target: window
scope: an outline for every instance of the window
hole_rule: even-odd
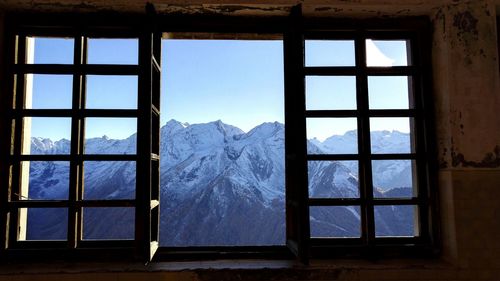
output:
[[[152,47],[152,33],[147,36],[129,28],[116,29],[112,32],[95,29],[81,30],[74,27],[29,29],[21,25],[11,38],[13,91],[11,113],[11,147],[9,163],[10,192],[6,202],[8,218],[8,249],[14,252],[32,248],[59,249],[63,253],[71,256],[83,251],[91,252],[98,248],[107,248],[110,255],[128,249],[126,257],[138,256],[142,248],[147,248],[146,259],[157,244],[158,234],[151,230],[151,221],[159,217],[159,194],[150,186],[158,186],[159,132],[151,130],[152,124],[159,121],[159,84],[150,81],[159,75],[159,63],[156,59],[160,50]]]
[[[109,25],[109,21],[58,28],[22,21],[10,36],[11,56],[12,106],[9,116],[12,149],[7,153],[9,168],[1,172],[9,176],[9,195],[4,197],[5,219],[2,223],[8,230],[6,252],[27,254],[29,249],[55,249],[76,256],[105,252],[111,256],[151,258],[171,258],[177,255],[221,257],[226,253],[239,257],[295,254],[305,261],[310,257],[399,254],[410,252],[429,253],[435,239],[432,170],[432,137],[429,129],[427,49],[425,20],[398,20],[397,31],[393,21],[366,22],[303,20],[295,8],[289,19],[265,20],[249,25],[212,21],[156,18],[157,26],[150,24]],[[253,171],[251,181],[237,168],[241,164]],[[227,115],[238,101],[246,107]],[[244,211],[228,218],[221,210],[225,208],[231,212]],[[251,120],[255,122],[242,129],[237,122]],[[232,193],[227,201],[217,193]],[[153,28],[163,31],[163,46],[158,32]],[[257,140],[261,133],[273,136]],[[216,169],[209,165],[210,160],[220,166]],[[255,200],[267,195],[271,200]]]
[[[226,39],[231,37],[223,33],[198,34],[196,38],[186,39],[187,35],[182,33],[169,33],[163,41],[162,121],[161,148],[161,196],[160,245],[173,248],[195,246],[276,246],[285,244],[284,161],[283,47],[280,35],[276,35],[276,40]]]

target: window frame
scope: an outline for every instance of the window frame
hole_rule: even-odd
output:
[[[76,16],[72,19],[55,16],[22,14],[10,16],[8,20],[7,51],[10,61],[8,65],[8,79],[12,82],[9,89],[12,108],[7,109],[7,120],[17,120],[8,127],[11,137],[5,160],[9,167],[7,171],[1,171],[8,177],[8,193],[3,195],[2,222],[5,226],[5,245],[2,249],[6,256],[15,257],[20,256],[24,258],[44,254],[50,257],[88,259],[98,256],[103,259],[110,257],[127,260],[132,259],[141,259],[150,260],[157,248],[158,234],[151,225],[152,220],[159,219],[159,207],[158,192],[151,187],[154,182],[158,183],[159,169],[154,170],[155,163],[159,162],[159,145],[154,146],[153,142],[159,144],[159,128],[156,133],[152,128],[152,122],[159,123],[159,89],[159,78],[156,84],[152,78],[155,72],[161,71],[155,57],[159,57],[158,35],[151,20],[134,17],[133,25],[121,18],[91,17],[90,24],[86,16]],[[83,161],[99,161],[134,161],[136,165],[135,199],[109,200],[83,200]],[[16,190],[21,185],[20,162],[24,161],[63,160],[70,162],[69,200],[21,200],[15,198]],[[84,154],[85,117],[133,118],[137,120],[137,140],[136,153],[132,155],[101,154]],[[71,118],[71,152],[67,155],[23,155],[21,144],[23,142],[21,118],[32,116],[59,117]],[[137,109],[85,109],[85,81],[87,75],[105,75],[136,76],[138,80],[137,98],[138,102]],[[19,241],[17,237],[18,227],[17,207],[46,207],[64,208],[68,210],[68,239],[61,241]],[[24,109],[24,98],[26,87],[24,79],[26,74],[65,74],[73,76],[72,109]],[[107,240],[83,240],[83,207],[127,207],[134,208],[134,239],[124,240],[111,239]],[[138,65],[86,64],[87,46],[88,38],[135,38],[138,42]],[[74,56],[73,63],[68,65],[52,64],[26,64],[27,37],[41,37],[74,38]],[[37,249],[36,254],[31,249]]]
[[[74,244],[58,249],[54,245],[42,246],[35,244],[13,249],[8,240],[9,219],[9,207],[3,207],[0,222],[0,235],[5,236],[4,246],[0,247],[0,256],[19,257],[23,259],[31,253],[36,258],[43,250],[49,257],[60,258],[60,254],[77,259],[95,258],[97,254],[102,258],[138,259],[161,261],[165,260],[231,258],[268,258],[289,259],[297,256],[306,264],[309,258],[406,256],[411,257],[423,257],[436,256],[439,252],[439,231],[437,217],[436,167],[431,97],[430,50],[430,24],[427,18],[372,19],[362,20],[348,19],[304,18],[301,14],[300,6],[295,6],[288,17],[266,18],[248,18],[216,16],[131,16],[87,15],[67,16],[14,14],[9,18],[6,36],[8,59],[19,55],[12,40],[18,31],[30,33],[67,36],[78,30],[86,35],[97,35],[108,38],[134,35],[147,44],[140,44],[138,70],[145,79],[139,83],[139,93],[149,92],[139,105],[143,118],[138,125],[137,173],[136,186],[143,182],[150,186],[147,192],[136,195],[136,237],[134,243],[125,245],[121,243],[89,243],[87,247],[75,248]],[[152,116],[159,113],[159,98],[155,100],[154,95],[159,93],[159,79],[153,77],[154,69],[161,71],[161,57],[158,39],[161,32],[255,33],[264,36],[277,33],[283,34],[285,83],[286,225],[287,240],[285,246],[203,247],[159,247],[150,241],[158,241],[159,214],[152,214],[151,209],[159,207],[159,185],[154,176],[145,177],[160,169],[146,163],[160,159],[153,151],[159,151],[159,123]],[[309,234],[307,164],[305,117],[308,113],[305,108],[305,93],[304,76],[312,69],[304,66],[304,38],[311,35],[321,38],[353,38],[352,33],[363,38],[363,34],[387,35],[391,38],[402,39],[396,35],[406,36],[409,31],[420,47],[412,50],[419,62],[418,67],[408,67],[408,71],[419,75],[415,94],[418,98],[414,115],[418,116],[417,147],[420,161],[419,186],[419,199],[411,201],[426,206],[420,214],[425,226],[419,239],[377,239],[385,243],[351,243],[344,239],[310,239]],[[11,144],[2,143],[3,160],[11,166],[14,160],[10,155]],[[14,204],[9,199],[9,188],[4,188],[2,195],[2,206]],[[18,70],[12,61],[7,66],[8,82]],[[3,186],[11,186],[17,182],[10,182],[10,177],[3,177]],[[146,148],[139,152],[139,139],[142,135]],[[383,76],[392,70],[380,69],[375,71]],[[9,175],[9,169],[2,167],[0,175]],[[356,119],[370,118],[366,115],[356,113]],[[358,141],[370,136],[359,134]],[[13,110],[9,110],[9,118],[16,114]],[[157,104],[149,111],[148,104]],[[95,66],[94,71],[100,72],[100,66]],[[11,85],[10,94],[16,89]],[[148,133],[138,133],[141,129]],[[20,133],[17,129],[17,139]]]
[[[436,216],[437,212],[435,199],[437,195],[435,175],[436,168],[434,159],[435,151],[433,120],[433,108],[431,101],[430,25],[426,19],[412,18],[406,20],[394,19],[389,20],[377,19],[363,21],[347,20],[312,20],[304,22],[303,42],[308,39],[351,40],[355,41],[355,67],[340,67],[306,66],[304,62],[300,67],[304,77],[308,76],[347,75],[356,77],[357,99],[358,108],[352,112],[348,110],[308,110],[304,107],[300,109],[305,118],[351,117],[357,119],[358,126],[358,153],[351,155],[319,155],[307,154],[303,170],[307,171],[307,160],[359,160],[360,199],[309,199],[308,206],[360,206],[362,217],[362,229],[360,238],[309,238],[310,257],[333,257],[358,256],[373,257],[396,256],[427,257],[438,255],[438,245],[439,229]],[[385,199],[373,197],[372,169],[371,164],[372,160],[387,160],[412,160],[416,162],[417,195],[410,198]],[[414,119],[410,127],[411,142],[415,146],[410,153],[371,153],[369,122],[371,117],[406,117]],[[368,104],[368,76],[389,77],[398,75],[412,77],[409,87],[410,94],[413,98],[408,109],[369,109]],[[418,221],[419,237],[375,237],[374,207],[396,205],[418,206]],[[410,43],[407,47],[408,66],[379,67],[366,65],[365,39],[386,40],[405,40]],[[305,90],[300,96],[302,105],[302,96],[305,104]]]

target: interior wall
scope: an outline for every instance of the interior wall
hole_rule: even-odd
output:
[[[339,261],[313,261],[311,266],[304,266],[290,262],[264,262],[236,261],[139,265],[80,264],[50,265],[0,265],[0,280],[143,280],[147,279],[164,280],[500,280],[500,75],[498,59],[496,13],[500,6],[500,0],[444,0],[440,1],[422,0],[383,0],[303,1],[306,16],[353,16],[357,17],[423,15],[430,17],[433,25],[432,64],[433,91],[428,93],[434,102],[434,111],[438,152],[434,157],[439,165],[438,180],[442,252],[441,257],[435,260],[417,260]],[[285,0],[244,2],[214,0],[209,4],[202,5],[203,1],[188,1],[192,6],[180,5],[181,1],[153,1],[161,13],[178,12],[185,13],[214,11],[234,15],[249,13],[268,15],[286,14],[290,6],[297,2]],[[144,5],[144,1],[71,1],[67,0],[17,1],[5,0],[3,10],[60,11],[85,11],[99,9],[137,10]],[[228,10],[228,6],[241,8]],[[0,13],[0,23],[4,22]],[[0,81],[4,86],[7,81]]]

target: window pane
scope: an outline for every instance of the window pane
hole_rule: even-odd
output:
[[[88,208],[83,208],[83,240],[115,240],[134,239],[135,235],[135,208],[119,207],[107,207],[99,208],[90,207]]]
[[[137,109],[138,89],[138,76],[114,76],[92,75],[87,75],[87,85],[86,108],[93,109]]]
[[[356,109],[356,80],[354,76],[306,76],[306,110],[341,110]]]
[[[135,118],[86,118],[85,133],[86,140],[85,143],[85,154],[136,154],[136,143],[137,121]]]
[[[162,106],[161,151],[161,177],[160,181],[161,195],[160,244],[166,246],[256,246],[285,244],[284,147],[283,64],[283,45],[281,40],[264,41],[224,40],[163,40],[163,74]]]
[[[410,109],[409,99],[408,76],[372,76],[368,78],[369,105],[370,109]]]
[[[33,55],[34,59],[28,59],[28,63],[43,64],[73,64],[74,58],[74,39],[70,38],[51,38],[33,37],[28,38],[28,42],[33,42],[34,46],[33,51]]]
[[[355,61],[354,40],[305,40],[305,62],[306,66],[355,66]]]
[[[309,198],[359,198],[358,166],[358,161],[308,161]]]
[[[409,237],[418,236],[418,228],[416,224],[417,220],[417,206],[407,205],[393,205],[391,206],[375,206],[375,231],[377,237],[392,236],[396,236]]]
[[[372,160],[372,172],[374,191],[374,197],[385,198],[399,198],[412,197],[417,195],[416,184],[417,177],[416,176],[416,165],[415,161],[409,160]]]
[[[407,40],[376,40],[366,39],[366,48],[367,66],[377,66],[381,67],[394,66],[405,66],[410,65],[407,56]]]
[[[23,154],[30,154],[34,155],[45,154],[70,154],[71,124],[71,118],[33,117],[25,117],[23,120],[23,133],[24,135]]]
[[[373,154],[390,153],[409,153],[413,152],[410,131],[410,124],[411,118],[400,117],[395,117],[393,118],[370,118],[371,149]]]
[[[86,161],[84,164],[84,199],[89,200],[95,199],[97,200],[126,199],[135,199],[136,177],[136,161]]]
[[[21,164],[21,170],[23,175],[19,199],[22,200],[64,200],[68,199],[69,183],[69,162],[57,161],[23,161]],[[28,173],[29,173],[27,178],[23,176]]]
[[[310,234],[311,238],[359,238],[361,235],[360,210],[359,206],[312,206],[310,209]]]
[[[88,64],[111,64],[134,65],[138,64],[138,39],[96,39],[88,39]]]
[[[39,109],[71,109],[72,105],[72,87],[73,79],[72,75],[57,75],[35,74],[30,74],[26,76],[31,76],[33,80],[33,87],[31,93],[26,92],[26,108]]]
[[[25,221],[26,231],[21,226],[20,231],[19,240],[67,240],[67,234],[68,212],[67,208],[21,208],[19,211],[19,219],[22,226]]]
[[[307,118],[306,121],[307,132],[306,132],[308,141],[307,146],[308,154],[355,154],[358,152],[357,137],[357,118]]]

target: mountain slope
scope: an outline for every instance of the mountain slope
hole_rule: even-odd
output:
[[[281,245],[285,243],[285,203],[284,126],[279,123],[263,123],[246,133],[237,128],[218,121],[191,125],[172,120],[161,128],[161,217],[160,232],[162,245],[177,246],[212,246]],[[135,162],[125,161],[86,161],[85,166],[85,199],[131,199],[135,197]],[[359,194],[356,165],[349,161],[311,161],[308,168],[309,178],[309,192],[311,197],[358,198]],[[133,208],[110,208],[104,209],[90,208],[84,211],[84,238],[91,239],[105,238],[122,239],[133,237]],[[358,207],[313,207],[311,211],[311,231],[313,236],[327,236],[344,237],[359,236],[360,218]],[[66,199],[68,192],[69,164],[64,162],[31,162],[29,198],[46,199]],[[68,215],[52,210],[32,209],[29,215],[28,239],[60,239],[65,236],[61,231]],[[86,140],[86,153],[107,153],[128,154],[135,153],[136,135],[123,140],[113,140],[105,137]],[[413,221],[408,210],[392,210],[380,209],[376,213],[381,234],[396,234],[404,228],[406,232]],[[68,153],[69,141],[52,142],[46,139],[32,138],[32,150],[41,153]],[[338,137],[322,142],[311,140],[308,144],[308,150],[320,153],[331,146]],[[395,172],[388,175],[386,181],[396,181],[390,177],[400,175]],[[406,187],[404,179],[396,179],[400,187]],[[397,171],[398,163],[386,163],[397,166],[389,171]],[[379,196],[386,196],[387,192],[378,192]],[[346,140],[355,133],[346,134]]]

